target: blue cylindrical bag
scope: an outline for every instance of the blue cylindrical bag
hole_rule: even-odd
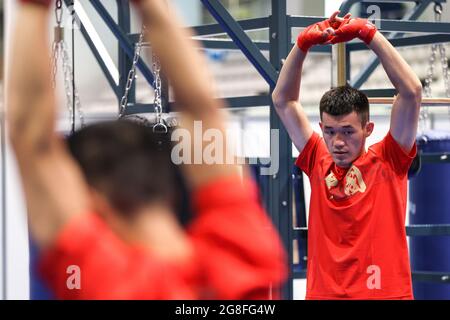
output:
[[[421,168],[417,175],[410,180],[410,192],[409,196],[410,206],[409,212],[410,224],[450,224],[450,162],[434,163],[429,163],[422,161]],[[450,236],[416,236],[410,238],[410,253],[411,267],[413,271],[420,271],[446,273],[450,273]],[[418,150],[423,154],[437,154],[450,152],[450,132],[434,131],[429,131],[420,135],[417,140]],[[450,299],[450,284],[414,281],[413,286],[415,299]]]

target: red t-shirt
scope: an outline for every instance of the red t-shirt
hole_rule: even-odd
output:
[[[120,240],[95,213],[77,216],[63,229],[55,243],[45,254],[40,261],[40,271],[44,279],[59,299],[196,299],[200,298],[225,299],[260,299],[279,298],[275,292],[272,296],[269,288],[278,288],[285,279],[286,269],[285,253],[278,236],[270,220],[258,201],[256,184],[249,180],[241,181],[240,177],[225,177],[209,183],[198,189],[193,196],[194,211],[197,215],[187,231],[194,247],[195,257],[191,261],[180,263],[168,262],[152,255],[148,250],[127,245]],[[69,266],[76,266],[80,272],[81,288],[69,289],[67,282],[74,284],[74,270]]]
[[[308,227],[307,299],[413,299],[405,225],[407,194],[407,172],[416,153],[416,145],[407,155],[389,133],[382,141],[371,146],[368,151],[355,160],[349,169],[344,169],[335,165],[323,139],[315,132],[296,161],[296,165],[309,176],[311,187],[311,195]]]

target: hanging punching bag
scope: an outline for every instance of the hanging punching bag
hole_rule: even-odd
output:
[[[421,168],[417,175],[410,180],[410,208],[409,212],[410,224],[450,224],[450,162],[433,163],[422,161]],[[419,271],[450,273],[450,236],[416,236],[410,238],[410,257],[412,270]],[[440,154],[450,152],[450,132],[428,131],[418,137],[417,143],[419,151],[423,154]],[[450,283],[437,283],[413,281],[414,295],[416,299],[450,299]]]

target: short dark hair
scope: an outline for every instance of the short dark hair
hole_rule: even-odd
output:
[[[143,206],[152,202],[159,201],[166,202],[176,210],[176,202],[181,196],[174,191],[180,188],[178,169],[171,160],[171,147],[170,134],[154,133],[151,127],[129,121],[108,121],[87,126],[68,137],[67,142],[70,152],[80,166],[89,185],[105,195],[114,208],[122,214],[130,215]]]
[[[365,125],[369,120],[369,102],[367,96],[361,91],[354,88],[349,85],[345,85],[343,86],[335,87],[326,92],[322,97],[320,101],[320,116],[321,120],[324,112],[333,116],[340,116],[349,114],[354,111],[359,115],[362,125]]]

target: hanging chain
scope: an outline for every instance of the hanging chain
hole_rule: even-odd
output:
[[[159,60],[154,53],[153,55],[152,53],[152,69],[154,76],[154,95],[155,93],[154,100],[154,110],[157,124],[158,123],[160,123],[161,118],[162,108],[161,103],[162,105],[161,96],[161,84],[160,69],[161,71]]]
[[[443,79],[445,88],[445,94],[447,98],[450,98],[450,78],[449,73],[448,62],[445,45],[441,43],[440,45],[439,43],[439,50],[443,75]],[[436,12],[437,22],[441,22],[442,10],[442,5],[440,4],[439,3],[435,10]],[[450,106],[449,108],[449,113],[450,111]]]
[[[52,47],[52,87],[56,89],[56,78],[58,70],[58,61],[61,56],[62,60],[62,65],[64,80],[64,85],[66,100],[66,108],[68,109],[71,129],[74,126],[73,103],[75,99],[75,109],[78,113],[81,127],[84,127],[85,123],[84,118],[84,113],[81,106],[78,90],[72,86],[74,77],[71,65],[71,60],[67,46],[64,40],[64,29],[62,26],[62,14],[63,16],[62,0],[56,0],[55,12],[56,24],[54,31],[54,41]],[[73,10],[71,14],[75,14]]]
[[[445,45],[441,43],[438,45],[440,57],[443,76],[444,87],[445,91],[445,96],[450,99],[450,79],[448,67],[448,62]],[[436,22],[441,22],[442,15],[442,11],[443,9],[441,4],[439,3],[435,3],[434,12],[435,10],[435,18]],[[450,105],[448,108],[448,113],[450,117]]]
[[[425,80],[424,92],[426,97],[431,97],[432,95],[431,83],[433,82],[434,70],[434,64],[436,59],[437,45],[438,44],[433,44],[431,48],[431,54],[429,58],[429,66],[427,76]]]
[[[445,87],[446,95],[448,97],[450,97],[450,88],[448,68],[448,64],[446,56],[446,52],[444,44],[433,44],[431,47],[431,54],[429,60],[429,64],[428,73],[425,82],[424,88],[423,88],[425,96],[431,98],[432,96],[432,92],[431,83],[432,85],[435,70],[434,69],[434,64],[436,60],[436,55],[439,48],[439,50]],[[429,116],[429,108],[423,106],[421,109],[419,120],[420,119],[422,130],[426,128],[426,121]],[[434,6],[435,22],[441,22],[442,14],[442,5],[436,2]],[[450,106],[449,108],[449,115],[450,113]]]
[[[136,77],[136,67],[138,62],[140,58],[141,49],[143,44],[145,32],[145,25],[142,25],[142,29],[140,34],[138,43],[135,46],[134,55],[131,68],[128,74],[127,80],[123,97],[121,99],[119,115],[119,118],[123,116],[128,103],[128,101],[129,91],[130,91],[134,81]]]
[[[55,41],[54,41],[52,45],[52,88],[55,89],[56,87],[56,79],[58,66],[57,64],[59,57],[59,43]]]
[[[448,65],[448,60],[447,58],[445,46],[441,44],[439,49],[440,49],[441,62],[443,74],[443,78],[445,87],[445,94],[447,98],[450,98],[450,77]]]
[[[155,93],[154,102],[154,106],[155,118],[156,122],[152,129],[156,132],[163,133],[167,133],[167,127],[162,118],[162,98],[161,94],[162,90],[162,83],[160,74],[161,68],[159,60],[157,56],[153,52],[152,57],[152,64],[154,79],[154,95]]]
[[[77,88],[72,86],[74,78],[71,61],[68,49],[66,44],[63,42],[61,43],[63,62],[64,82],[66,94],[66,103],[67,107],[70,112],[71,123],[72,125],[74,120],[73,113],[73,105],[75,105],[75,109],[78,113],[79,118],[81,127],[85,127],[84,118],[84,113],[82,109],[80,100]]]
[[[152,71],[154,76],[154,80],[153,84],[155,97],[154,98],[154,109],[156,122],[153,127],[153,131],[161,133],[167,133],[168,129],[164,122],[162,118],[162,98],[161,100],[162,83],[160,73],[161,68],[159,60],[154,53],[152,56]],[[119,118],[124,117],[126,108],[128,104],[128,98],[130,89],[131,90],[133,83],[136,78],[136,74],[137,64],[140,58],[142,48],[146,29],[145,25],[142,25],[142,29],[139,38],[138,42],[135,46],[134,55],[131,68],[128,74],[127,80],[125,88],[124,94],[121,99],[120,106]]]
[[[54,34],[54,40],[52,46],[52,89],[56,88],[57,65],[58,60],[59,56],[59,44],[62,39],[61,38],[63,34],[61,25],[62,19],[62,0],[56,0],[55,8],[54,13],[55,11],[55,16],[56,24]]]

